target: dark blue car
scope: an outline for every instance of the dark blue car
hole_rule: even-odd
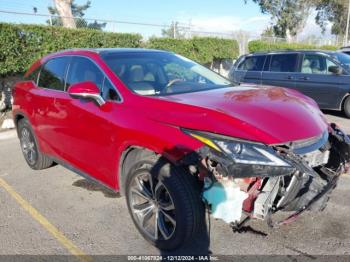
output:
[[[267,85],[278,86],[295,89],[314,99],[322,109],[342,110],[349,119],[350,117],[350,56],[341,52],[327,51],[303,50],[294,51],[293,50],[283,51],[257,53],[241,56],[230,70],[229,77],[232,81],[238,82],[251,83],[262,85]]]

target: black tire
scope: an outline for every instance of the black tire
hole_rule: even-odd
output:
[[[35,170],[39,170],[47,168],[53,166],[53,161],[48,157],[41,153],[38,147],[38,144],[32,128],[27,119],[21,119],[18,123],[17,128],[20,141],[21,149],[24,157],[27,163],[31,168]]]
[[[125,189],[127,203],[130,214],[135,225],[138,230],[145,239],[153,245],[162,250],[173,250],[178,248],[189,240],[194,239],[205,225],[204,205],[201,199],[200,192],[200,188],[198,180],[183,170],[172,165],[163,158],[156,155],[151,155],[135,163],[127,175]],[[137,207],[143,206],[143,210],[146,210],[145,205],[134,200],[139,198],[146,203],[153,203],[153,210],[148,212],[152,215],[144,215]],[[146,187],[151,195],[154,190],[154,202],[145,198],[140,196],[136,191],[141,191],[146,192]],[[173,209],[167,209],[166,214],[170,216],[172,220],[165,216],[162,206],[170,206],[173,202]],[[139,225],[142,223],[139,216],[144,217],[143,221],[148,220],[144,226]],[[158,194],[167,200],[157,199]],[[152,184],[148,182],[150,174],[152,178]],[[157,226],[151,226],[151,228],[156,228],[156,230],[149,230],[152,223]],[[162,189],[163,193],[156,193]],[[164,231],[164,224],[168,228]],[[172,219],[176,222],[175,227]],[[151,188],[155,189],[151,192]],[[143,196],[147,195],[143,192]],[[152,218],[154,215],[154,223]],[[134,182],[141,181],[141,183]]]
[[[349,118],[350,118],[350,96],[348,96],[345,100],[343,106],[343,111],[346,117]]]

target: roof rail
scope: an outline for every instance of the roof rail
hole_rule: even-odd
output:
[[[97,53],[99,51],[95,48],[68,48],[70,49],[65,49],[59,50],[53,53],[59,53],[73,51],[89,51]]]
[[[275,53],[284,52],[304,52],[311,51],[326,52],[330,50],[313,49],[273,49],[271,50],[261,51],[250,53],[251,54],[261,54],[272,53],[277,52]]]

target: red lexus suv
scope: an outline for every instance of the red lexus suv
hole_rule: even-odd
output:
[[[237,230],[250,219],[266,220],[271,227],[289,223],[305,210],[321,210],[325,208],[328,198],[340,175],[348,170],[350,157],[350,139],[334,124],[329,124],[313,100],[296,91],[274,87],[261,87],[235,84],[204,67],[179,55],[163,51],[142,49],[79,49],[64,51],[49,55],[35,62],[25,75],[24,80],[15,84],[13,113],[24,158],[30,167],[37,170],[47,168],[57,163],[126,196],[127,206],[134,224],[145,239],[161,249],[175,249],[198,235],[205,223],[205,209],[209,210],[212,216],[228,223]],[[280,221],[273,221],[273,213],[293,210],[291,215]]]

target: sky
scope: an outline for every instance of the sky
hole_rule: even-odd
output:
[[[191,28],[196,31],[217,32],[230,32],[240,30],[248,31],[252,34],[259,35],[270,24],[270,17],[261,13],[258,5],[248,0],[246,5],[244,0],[172,0],[91,0],[91,6],[86,12],[85,17],[90,18],[148,23],[164,25],[169,25],[173,21],[177,21],[186,24],[191,24]],[[33,13],[33,7],[37,8],[39,14],[48,14],[47,7],[52,4],[53,0],[0,0],[0,10],[23,12]],[[161,31],[160,27],[118,24],[114,25],[108,24],[106,29],[121,32],[141,32],[144,36],[159,35]],[[0,21],[8,22],[27,23],[44,23],[46,18],[32,16],[16,15],[12,15],[0,13]],[[320,35],[321,31],[315,23],[312,17],[308,21],[307,25],[302,35],[306,35],[311,34]],[[86,0],[75,0],[79,4],[84,4]]]

